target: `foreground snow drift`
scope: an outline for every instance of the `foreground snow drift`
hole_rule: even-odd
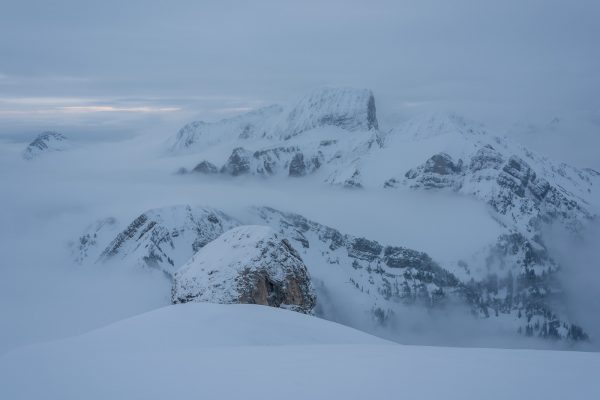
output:
[[[481,399],[567,399],[575,388],[582,398],[600,398],[600,386],[596,376],[600,366],[600,354],[567,352],[440,348],[396,345],[340,325],[294,312],[262,306],[190,303],[159,309],[71,339],[22,348],[0,358],[0,399],[51,399],[194,398],[217,399],[284,397],[290,399],[326,398],[353,399],[377,398],[384,399],[410,398]]]

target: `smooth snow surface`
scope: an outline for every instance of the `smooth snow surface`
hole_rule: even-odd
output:
[[[300,399],[428,399],[568,399],[575,391],[583,398],[600,398],[600,382],[596,379],[600,366],[600,354],[589,353],[519,350],[464,349],[397,345],[334,323],[285,310],[253,305],[222,305],[191,303],[162,308],[74,338],[16,349],[0,358],[0,399],[175,399],[184,398],[213,399],[256,399],[273,398]]]

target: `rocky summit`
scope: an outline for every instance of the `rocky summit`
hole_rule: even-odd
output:
[[[199,251],[174,274],[172,297],[172,303],[198,302],[258,304],[292,309],[304,313],[312,313],[315,303],[315,297],[307,269],[299,254],[287,239],[280,237],[270,228],[262,226],[240,226],[224,233]]]

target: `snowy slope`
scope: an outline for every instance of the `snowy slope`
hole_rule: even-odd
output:
[[[170,152],[177,154],[196,152],[216,144],[226,141],[254,139],[263,137],[270,133],[276,117],[282,113],[281,107],[277,106],[271,106],[249,112],[239,116],[222,120],[214,123],[208,123],[201,121],[195,121],[188,124],[181,128],[174,137],[170,138],[167,145]]]
[[[259,109],[234,117],[211,123],[200,121],[191,122],[180,129],[167,143],[168,150],[175,154],[199,152],[210,146],[225,142],[246,141],[250,142],[265,139],[275,142],[284,141],[316,128],[335,127],[347,131],[363,131],[378,130],[374,95],[369,89],[333,88],[327,87],[315,90],[300,98],[294,106],[285,109],[276,105]]]
[[[237,225],[234,219],[217,210],[201,207],[192,207],[188,205],[180,205],[150,210],[141,214],[119,233],[115,232],[115,220],[109,218],[92,225],[82,234],[72,247],[74,256],[77,262],[118,263],[124,266],[139,266],[157,269],[170,276],[199,249],[216,238],[225,231]]]
[[[556,163],[516,143],[489,133],[479,126],[454,115],[431,115],[413,119],[387,136],[385,147],[394,148],[401,146],[421,149],[420,160],[385,182],[386,187],[405,185],[417,189],[444,189],[481,199],[492,206],[502,223],[524,234],[535,230],[536,219],[558,216],[562,220],[570,219],[576,226],[599,211],[593,193],[596,189],[598,175],[590,170],[582,170],[563,164]],[[423,153],[424,148],[428,153]]]
[[[222,173],[235,176],[246,175],[299,177],[316,174],[322,181],[349,186],[361,186],[354,163],[372,148],[380,145],[382,135],[379,131],[374,97],[370,90],[347,88],[321,88],[301,97],[294,106],[284,109],[275,106],[214,123],[195,122],[184,127],[169,141],[168,147],[171,154],[197,153],[197,165],[184,166],[185,170],[214,173],[214,168],[200,167],[208,162],[215,165]],[[215,155],[229,154],[219,159],[215,159]]]
[[[27,160],[33,159],[45,154],[67,150],[72,147],[72,145],[65,136],[59,133],[50,131],[40,133],[26,148],[22,153],[22,157]]]
[[[409,397],[413,399],[566,399],[575,392],[586,398],[598,398],[600,394],[596,373],[600,367],[600,357],[597,353],[443,348],[396,345],[340,325],[297,313],[267,307],[247,305],[220,305],[192,303],[162,308],[77,337],[18,349],[0,357],[0,398],[13,399],[59,398],[64,399],[150,399],[177,398],[262,399],[266,396],[284,396],[290,399],[366,399],[375,395],[382,400]]]
[[[226,232],[202,248],[175,273],[173,281],[172,298],[173,303],[183,303],[192,301],[225,304],[243,303],[248,304],[259,304],[286,308],[305,313],[312,313],[315,303],[315,297],[307,269],[299,254],[285,238],[279,236],[270,227],[246,225],[234,228]]]
[[[389,245],[365,238],[344,234],[332,228],[307,219],[300,215],[264,207],[255,209],[257,220],[273,227],[295,243],[308,267],[317,289],[318,315],[356,327],[364,327],[364,318],[370,318],[380,325],[382,334],[393,338],[395,327],[406,323],[403,316],[407,313],[424,316],[441,309],[448,315],[444,323],[449,329],[455,323],[475,323],[479,328],[490,327],[508,337],[517,333],[526,335],[576,340],[587,339],[579,326],[587,321],[578,321],[553,302],[553,294],[561,290],[553,277],[546,274],[535,280],[530,273],[501,274],[501,270],[478,280],[459,277],[453,272],[464,266],[450,263],[439,264],[426,254],[397,244]],[[462,309],[470,309],[470,316],[452,312]]]
[[[496,312],[512,313],[517,307],[519,316],[525,315],[529,322],[523,332],[528,335],[558,337],[571,336],[579,340],[587,336],[577,328],[568,332],[561,325],[560,319],[568,319],[554,299],[562,297],[562,285],[557,276],[562,268],[550,255],[543,233],[548,224],[558,225],[576,235],[597,218],[600,206],[597,202],[598,174],[591,170],[582,170],[563,164],[558,164],[512,141],[492,135],[480,126],[453,115],[428,115],[413,119],[386,136],[385,148],[411,147],[423,159],[383,183],[387,189],[402,188],[424,191],[445,191],[475,198],[487,204],[491,215],[504,229],[495,242],[475,253],[457,260],[449,269],[476,291],[477,303],[495,305]],[[490,311],[484,305],[481,310],[486,316]]]
[[[280,136],[285,140],[317,127],[328,126],[335,126],[348,131],[366,131],[378,128],[374,96],[370,90],[366,89],[342,88],[324,88],[315,90],[301,98],[297,103],[288,113],[285,119],[276,129]]]
[[[391,165],[400,163],[401,167],[387,172],[390,177],[382,184],[386,189],[405,188],[421,191],[437,191],[472,197],[486,204],[492,217],[499,223],[504,231],[494,243],[474,254],[465,254],[461,260],[462,266],[452,271],[465,279],[481,280],[490,274],[506,275],[509,271],[514,274],[521,274],[526,268],[537,275],[559,268],[548,256],[542,236],[542,230],[545,224],[556,223],[575,233],[597,218],[600,207],[598,200],[599,175],[591,170],[582,170],[563,164],[558,164],[508,139],[495,136],[476,124],[467,122],[462,118],[452,115],[431,114],[414,118],[387,135],[380,163]],[[396,152],[402,148],[407,156],[402,162],[394,163],[389,158],[389,152]],[[386,173],[379,164],[371,167],[370,175],[380,177]]]

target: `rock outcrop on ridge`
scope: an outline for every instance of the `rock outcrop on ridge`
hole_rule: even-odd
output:
[[[307,269],[298,253],[286,239],[279,237],[270,227],[246,225],[231,229],[202,248],[174,274],[172,296],[172,303],[199,302],[257,304],[291,309],[304,313],[312,313],[315,303],[315,296]]]

